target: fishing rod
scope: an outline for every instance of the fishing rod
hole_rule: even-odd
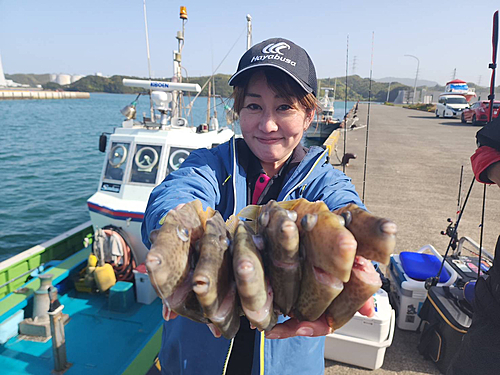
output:
[[[367,116],[366,135],[365,149],[364,166],[363,183],[362,192],[362,202],[365,203],[364,196],[365,198],[365,184],[366,178],[367,156],[368,145],[369,125],[370,114],[371,98],[372,75],[373,62],[374,42],[374,32],[372,32],[372,44],[371,59],[369,88],[368,103],[368,111]]]
[[[346,67],[345,88],[345,97],[344,118],[344,132],[343,153],[343,160],[346,153],[346,148],[347,126],[347,99],[348,77],[348,67],[349,45],[349,35],[347,35],[347,39],[346,58]],[[343,171],[345,174],[345,168],[347,163],[342,163]]]
[[[493,109],[495,84],[495,77],[497,56],[498,38],[498,9],[493,16],[492,44],[492,63],[489,64],[489,68],[492,69],[490,84],[490,94],[487,98],[490,100],[489,113],[489,123],[492,122]],[[483,192],[482,211],[481,220],[480,241],[478,263],[478,270],[477,279],[479,279],[480,275],[482,255],[482,245],[483,241],[484,221],[485,208],[486,194],[486,189],[487,185],[484,183]]]

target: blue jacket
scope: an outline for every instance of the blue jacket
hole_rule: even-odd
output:
[[[242,140],[233,140],[212,149],[202,149],[193,151],[178,170],[171,173],[151,193],[142,226],[143,242],[150,248],[149,233],[160,226],[159,221],[167,212],[181,203],[185,203],[198,199],[202,202],[205,209],[209,206],[219,211],[225,220],[231,215],[237,213],[247,205],[246,173],[238,161],[238,154],[235,149]],[[206,325],[194,322],[186,318],[179,317],[164,324],[161,352],[159,356],[163,374],[187,375],[214,374],[224,374],[232,341],[224,338],[215,338]],[[326,149],[313,146],[299,165],[291,175],[287,177],[277,201],[305,198],[310,201],[323,200],[332,211],[349,203],[354,203],[364,208],[353,185],[348,177],[328,163]],[[256,330],[253,362],[252,375],[273,374],[293,374],[324,375],[324,337],[315,338],[301,337],[273,340],[265,339],[263,334]],[[279,323],[286,320],[280,315]]]

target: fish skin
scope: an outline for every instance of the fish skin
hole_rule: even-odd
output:
[[[390,256],[394,250],[396,242],[396,224],[387,219],[375,216],[352,203],[333,212],[337,214],[345,214],[350,211],[351,219],[346,219],[346,226],[354,235],[358,243],[357,255],[388,265],[390,261]],[[389,229],[385,233],[383,229],[384,226]]]
[[[265,239],[267,244],[264,254],[274,295],[274,304],[284,315],[288,315],[291,309],[297,300],[300,288],[301,272],[302,274],[299,252],[299,231],[295,221],[290,218],[288,211],[280,207],[275,200],[271,200],[263,208],[259,217],[259,232]]]
[[[171,295],[174,291],[186,278],[190,269],[190,262],[193,258],[193,244],[200,238],[203,233],[206,219],[212,215],[215,211],[210,208],[204,212],[200,201],[196,200],[182,206],[181,208],[169,211],[165,217],[162,226],[158,229],[151,232],[150,237],[152,244],[151,248],[146,258],[146,265],[153,287],[162,300],[164,300]]]
[[[349,282],[344,285],[344,289],[340,295],[335,299],[327,309],[325,314],[329,326],[334,330],[340,328],[351,319],[354,315],[375,292],[382,287],[382,283],[381,278],[370,261],[365,259],[361,256],[357,256],[354,264]]]
[[[253,326],[260,331],[269,331],[276,325],[278,317],[277,311],[274,309],[274,305],[273,300],[275,295],[272,288],[270,283],[267,281],[267,298],[265,303],[263,307],[256,311],[253,311],[246,308],[242,307],[244,313],[247,318],[252,325]]]
[[[267,292],[263,262],[260,254],[256,247],[253,238],[254,233],[250,227],[244,222],[240,221],[236,229],[233,240],[232,245],[233,267],[238,293],[242,307],[252,311],[257,311],[261,309],[267,301]]]
[[[229,290],[224,299],[221,303],[217,312],[210,316],[210,321],[220,332],[225,339],[230,339],[234,338],[240,327],[240,319],[241,311],[238,305],[238,300],[236,286],[233,280],[228,288]]]
[[[164,300],[164,304],[169,311],[168,316],[170,315],[170,311],[172,311],[179,315],[190,319],[196,322],[205,323],[209,323],[209,320],[204,315],[203,309],[197,299],[195,294],[192,290],[192,283],[193,271],[191,270],[188,274],[185,279],[175,290],[171,295]]]
[[[230,239],[223,219],[219,212],[215,212],[214,216],[207,219],[204,233],[198,243],[199,253],[199,258],[194,271],[193,278],[193,288],[206,316],[209,318],[216,313],[229,290],[231,282],[235,283],[232,277],[232,271],[229,247]]]

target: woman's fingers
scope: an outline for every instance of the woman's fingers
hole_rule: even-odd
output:
[[[372,295],[358,311],[361,314],[368,317],[372,317],[375,313],[374,299]]]
[[[266,338],[271,339],[287,338],[297,336],[304,336],[308,337],[323,336],[331,332],[331,330],[326,321],[325,315],[323,315],[317,320],[312,322],[304,321],[300,322],[296,319],[292,318],[280,324],[278,324],[270,331],[266,333]]]

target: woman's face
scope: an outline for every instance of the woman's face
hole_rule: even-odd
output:
[[[306,111],[306,108],[297,101],[291,102],[279,96],[268,86],[266,78],[262,72],[257,72],[250,79],[242,108],[239,114],[242,134],[247,144],[252,151],[260,160],[263,168],[269,176],[275,175],[291,154],[294,149],[300,142],[304,131],[309,127],[314,115],[314,111]]]

